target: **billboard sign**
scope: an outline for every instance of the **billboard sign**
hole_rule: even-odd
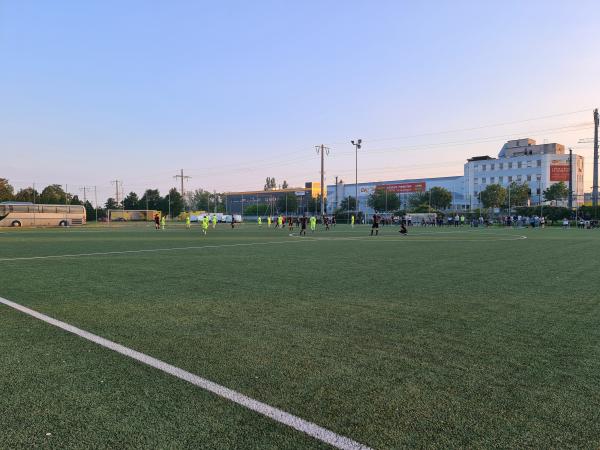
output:
[[[569,180],[569,164],[563,161],[559,160],[552,160],[550,167],[550,181],[561,182],[559,181],[568,182]]]
[[[404,183],[381,185],[379,185],[375,188],[378,189],[387,190],[388,192],[399,193],[409,193],[424,192],[426,189],[426,182],[411,182],[409,183]]]

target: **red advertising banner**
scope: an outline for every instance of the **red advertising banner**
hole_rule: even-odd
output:
[[[380,189],[395,193],[407,193],[424,192],[426,189],[426,182],[413,182],[411,183],[402,183],[396,184],[380,185],[376,186],[376,189]]]
[[[555,162],[553,161],[550,166],[550,181],[555,181],[560,182],[558,181],[569,182],[569,165],[561,162]]]

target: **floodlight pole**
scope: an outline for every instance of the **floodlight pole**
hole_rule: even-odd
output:
[[[600,118],[599,117],[598,109],[596,108],[593,113],[594,121],[594,150],[593,183],[592,199],[592,203],[594,210],[594,215],[597,219],[598,195],[598,172],[599,150],[599,139],[598,135]]]
[[[358,151],[361,147],[362,139],[359,139],[355,142],[353,139],[351,142],[352,145],[355,146],[355,206],[357,217],[358,215],[359,210],[358,189],[358,175],[357,177],[358,169],[358,164],[357,159]]]

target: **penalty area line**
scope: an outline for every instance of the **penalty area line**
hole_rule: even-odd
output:
[[[358,442],[329,430],[309,421],[254,399],[236,391],[228,388],[155,358],[101,337],[6,299],[0,297],[0,303],[32,317],[54,326],[108,349],[123,355],[185,381],[223,398],[269,418],[337,448],[345,450],[370,450],[370,448]]]

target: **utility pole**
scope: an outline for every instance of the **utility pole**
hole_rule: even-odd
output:
[[[182,197],[183,199],[184,197],[184,181],[185,179],[189,179],[192,177],[188,176],[184,176],[184,172],[183,169],[180,169],[180,174],[174,176],[175,179],[180,178],[181,180],[181,188],[180,193]]]
[[[358,151],[361,147],[362,139],[358,139],[356,142],[352,139],[351,144],[356,147],[355,148],[356,153],[355,160],[355,208],[357,216],[358,216],[359,207],[358,194],[358,176],[357,178],[358,168],[357,159]]]
[[[119,203],[119,183],[121,183],[121,181],[119,180],[114,180],[110,182],[115,184],[115,199],[118,206]]]
[[[597,215],[598,199],[598,167],[599,151],[598,146],[599,144],[598,139],[599,121],[599,115],[597,107],[593,112],[594,118],[594,158],[593,181],[592,204],[593,204],[595,217]]]
[[[572,148],[569,148],[569,177],[568,208],[570,212],[572,209],[573,188],[572,190],[573,183],[572,175],[573,169],[573,153]]]
[[[325,215],[324,190],[324,162],[325,152],[328,156],[329,152],[329,148],[324,146],[325,145],[316,146],[316,152],[321,155],[321,182],[320,186],[321,204],[320,208],[321,210],[321,216]]]

